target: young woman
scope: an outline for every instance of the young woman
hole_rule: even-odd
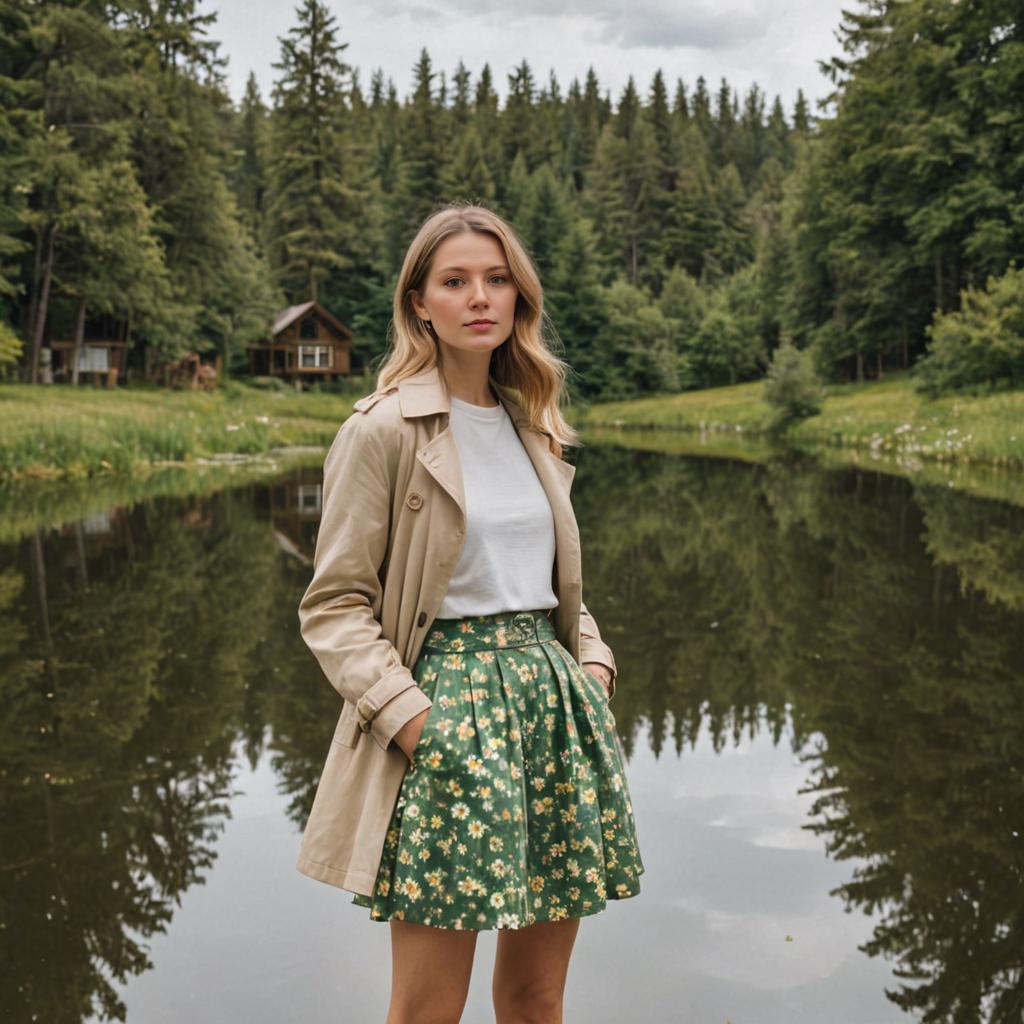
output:
[[[492,994],[497,1022],[561,1021],[565,977],[580,919],[638,891],[641,862],[621,746],[608,702],[614,692],[616,661],[583,602],[579,535],[569,495],[575,468],[561,458],[563,446],[580,442],[559,411],[566,368],[544,344],[541,287],[535,269],[510,225],[486,208],[454,204],[428,217],[409,248],[396,289],[391,347],[374,393],[356,403],[325,459],[323,510],[312,580],[298,610],[303,636],[345,702],[304,834],[298,869],[351,892],[375,921],[390,921],[393,968],[389,1024],[458,1021],[466,1001],[477,931],[500,928]]]

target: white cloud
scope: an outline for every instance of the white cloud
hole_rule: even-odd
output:
[[[382,68],[404,99],[411,89],[413,67],[425,46],[436,68],[450,76],[460,58],[476,78],[485,63],[489,62],[497,91],[504,97],[509,73],[525,59],[530,63],[538,82],[546,82],[552,69],[565,92],[574,77],[582,81],[592,65],[602,87],[617,100],[631,73],[641,93],[646,93],[656,70],[661,69],[671,92],[678,77],[691,89],[702,74],[713,91],[723,76],[742,94],[755,82],[771,97],[778,93],[789,111],[800,87],[811,100],[828,94],[829,82],[818,72],[817,61],[839,52],[834,32],[840,21],[843,0],[821,0],[805,7],[782,0],[692,0],[641,0],[631,5],[614,0],[518,0],[513,4],[491,0],[421,0],[412,6],[389,0],[376,5],[327,2],[337,20],[340,40],[349,44],[343,57],[359,70],[364,89],[374,68]],[[294,6],[268,0],[217,0],[209,5],[220,13],[211,33],[229,57],[229,84],[232,96],[240,99],[251,68],[255,73],[265,99],[269,96],[279,49],[278,39],[296,22]]]

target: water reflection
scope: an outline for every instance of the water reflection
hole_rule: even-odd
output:
[[[815,800],[807,831],[821,836],[832,858],[853,861],[850,879],[830,894],[876,918],[866,951],[898,965],[890,1000],[926,1020],[1020,1020],[1022,1010],[1024,763],[1018,739],[1024,720],[1024,510],[870,472],[822,471],[809,462],[756,465],[593,446],[581,453],[573,493],[584,541],[587,600],[616,653],[622,675],[615,708],[627,753],[649,746],[667,772],[706,735],[718,752],[767,730],[774,742],[788,741],[805,762],[805,789]],[[238,752],[251,765],[268,755],[294,832],[305,822],[337,710],[337,700],[297,635],[295,607],[308,579],[320,508],[320,476],[315,469],[205,497],[157,497],[50,529],[40,526],[0,550],[0,708],[2,971],[0,998],[14,1021],[124,1019],[123,986],[150,966],[147,940],[170,928],[182,894],[215,871],[218,836],[229,817]]]

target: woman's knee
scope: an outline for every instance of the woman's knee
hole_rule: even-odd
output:
[[[493,1000],[497,1024],[560,1024],[562,1017],[564,990],[562,986],[547,980],[535,979],[511,979],[494,984]]]

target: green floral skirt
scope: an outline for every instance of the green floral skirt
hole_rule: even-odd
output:
[[[370,909],[371,920],[398,919],[451,929],[521,928],[540,921],[587,916],[603,910],[608,899],[622,899],[638,894],[642,864],[624,768],[624,755],[602,683],[580,667],[556,637],[554,627],[544,610],[434,620],[412,674],[433,702],[401,787],[386,836],[373,896],[356,895],[352,902]]]

